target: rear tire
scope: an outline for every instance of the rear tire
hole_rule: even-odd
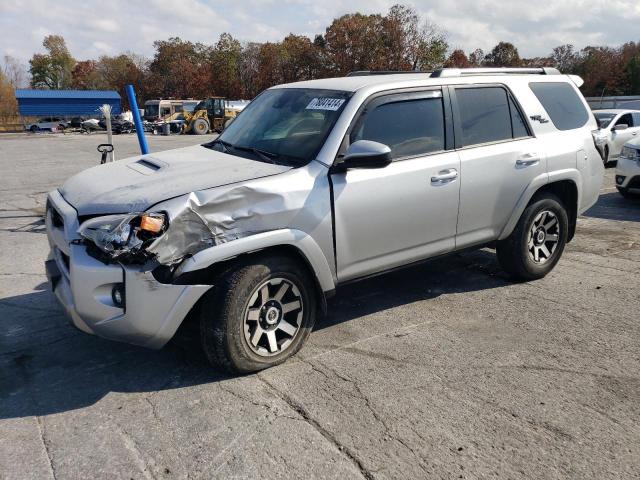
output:
[[[209,132],[209,123],[205,120],[201,118],[198,118],[193,122],[192,129],[195,135],[203,135]]]
[[[565,207],[557,196],[546,192],[534,197],[521,216],[514,230],[509,237],[497,243],[496,251],[498,260],[502,268],[514,279],[526,281],[540,279],[547,275],[555,266],[559,260],[565,247],[568,236],[568,217]]]
[[[32,125],[30,128],[31,133],[36,133],[39,129],[36,125]]]
[[[312,330],[316,316],[316,297],[314,284],[307,269],[288,257],[279,255],[254,258],[229,270],[205,296],[200,313],[200,326],[202,346],[211,364],[235,373],[247,373],[261,370],[282,363],[299,350]]]

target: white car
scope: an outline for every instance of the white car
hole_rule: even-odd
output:
[[[633,110],[613,109],[608,110],[596,110],[593,112],[599,126],[599,130],[595,135],[596,141],[603,157],[605,165],[610,162],[616,160],[619,156],[625,144],[636,137],[640,132],[640,111]]]
[[[25,129],[30,131],[34,133],[41,130],[51,130],[49,131],[64,130],[67,126],[67,122],[61,118],[57,117],[47,117],[39,120],[35,123],[25,125]]]
[[[640,197],[640,139],[628,143],[624,146],[617,162],[615,179],[617,189],[625,198],[636,197]]]

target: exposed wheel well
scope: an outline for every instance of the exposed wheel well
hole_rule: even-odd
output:
[[[577,217],[578,203],[578,192],[576,184],[570,180],[563,180],[548,184],[540,188],[532,198],[530,202],[531,203],[535,200],[537,196],[544,192],[552,193],[560,199],[566,208],[569,221],[568,241],[571,241],[575,234]]]
[[[203,269],[185,273],[174,279],[172,283],[183,284],[215,284],[215,280],[240,264],[244,264],[249,263],[261,257],[273,255],[284,255],[293,259],[305,268],[308,274],[313,280],[316,287],[317,298],[323,313],[327,312],[327,295],[322,289],[318,279],[311,265],[305,256],[299,249],[292,245],[279,245],[260,250],[243,254],[221,262],[217,262]]]

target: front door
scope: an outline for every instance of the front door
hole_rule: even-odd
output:
[[[640,130],[640,119],[637,114],[628,113],[622,115],[616,120],[614,125],[611,130],[612,147],[608,157],[611,159],[617,158],[621,152],[624,144],[637,137]],[[623,130],[615,130],[616,125],[627,125],[627,128]]]
[[[444,102],[440,88],[426,91],[379,96],[369,102],[350,130],[346,143],[362,140],[372,140],[390,146],[394,162],[382,169],[354,169],[332,175],[335,215],[336,256],[338,280],[344,281],[374,273],[454,250],[460,182],[458,177],[460,165],[458,154],[452,150],[452,134],[448,102]]]

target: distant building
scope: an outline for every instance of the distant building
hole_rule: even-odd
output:
[[[592,110],[605,109],[621,109],[640,110],[640,96],[611,96],[607,97],[587,97],[586,99]]]
[[[121,110],[121,97],[116,91],[94,90],[41,90],[17,89],[15,93],[20,115],[27,117],[58,116],[63,117],[86,116],[99,116],[98,108],[104,104],[110,104],[112,108],[112,114],[119,114]]]

